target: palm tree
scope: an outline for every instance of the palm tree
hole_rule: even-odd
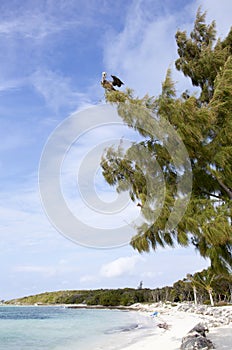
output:
[[[190,282],[193,289],[194,298],[194,302],[196,306],[197,304],[197,293],[196,282],[194,280],[193,275],[189,274],[187,274],[186,278],[186,282]]]
[[[211,306],[214,306],[213,293],[213,291],[212,284],[216,277],[216,275],[212,273],[213,272],[210,269],[204,270],[200,273],[195,273],[192,279],[193,282],[196,288],[197,284],[200,288],[201,287],[207,291],[209,295]]]

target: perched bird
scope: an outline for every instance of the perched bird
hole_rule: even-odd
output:
[[[140,202],[139,204],[138,202],[137,207],[139,207],[143,208],[143,206]]]
[[[113,81],[108,81],[106,78],[107,74],[106,72],[102,72],[102,77],[101,84],[103,87],[104,88],[108,91],[115,91],[117,90],[113,87],[116,86],[121,87],[122,84],[124,84],[118,77],[111,75],[111,76],[113,79]]]
[[[106,72],[102,72],[102,77],[101,84],[103,87],[104,88],[108,91],[115,91],[115,88],[113,86],[112,82],[111,82],[106,79],[106,74],[107,76]]]

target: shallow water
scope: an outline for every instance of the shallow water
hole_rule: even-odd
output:
[[[79,350],[102,349],[113,350],[120,349],[142,337],[150,334],[154,332],[154,324],[150,318],[141,315],[137,312],[130,312],[118,310],[74,309],[70,309],[62,307],[26,306],[0,306],[0,349],[3,350],[63,350]]]

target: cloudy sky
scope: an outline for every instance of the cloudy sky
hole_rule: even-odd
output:
[[[137,95],[142,96],[147,93],[154,95],[158,95],[168,67],[172,67],[177,55],[174,35],[177,29],[192,29],[197,8],[201,5],[203,10],[207,10],[207,21],[216,20],[218,36],[225,37],[231,27],[232,0],[175,0],[136,0],[132,1],[94,0],[1,0],[0,5],[0,54],[1,58],[0,71],[0,171],[1,181],[0,194],[0,213],[1,217],[0,238],[1,256],[0,299],[7,299],[47,291],[71,289],[137,287],[141,279],[146,287],[164,286],[184,277],[188,273],[207,267],[207,262],[201,258],[191,249],[167,249],[140,255],[127,244],[116,248],[98,249],[82,246],[62,236],[48,219],[41,202],[38,181],[38,171],[42,151],[51,133],[70,116],[75,115],[81,119],[85,110],[91,106],[100,106],[104,100],[104,92],[99,83],[102,71],[119,75],[128,87],[132,87]],[[70,208],[79,213],[84,210],[85,204],[78,196],[72,195],[77,189],[72,177],[75,170],[69,171],[74,159],[81,158],[92,150],[86,148],[87,142],[92,148],[100,143],[96,133],[89,138],[83,138],[79,145],[73,148],[66,160],[66,167],[63,171],[63,192],[70,201]],[[107,215],[93,217],[87,213],[80,219],[93,221],[92,225],[103,225],[106,231],[111,222]],[[107,199],[109,194],[114,195],[103,182],[98,170],[95,181],[99,177],[98,189],[103,199]],[[187,88],[189,83],[182,75],[173,71],[173,76],[177,84],[177,91]],[[119,128],[115,137],[122,137],[123,131]],[[111,128],[102,132],[112,134]]]

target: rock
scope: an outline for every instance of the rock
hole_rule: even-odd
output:
[[[163,329],[167,330],[171,327],[165,322],[164,323],[160,323],[156,325],[160,328],[164,328]]]
[[[201,323],[199,323],[182,339],[182,343],[180,349],[183,350],[196,350],[201,349],[203,350],[214,349],[214,345],[213,344],[210,340],[206,338],[206,332],[208,332],[208,328],[205,324]]]
[[[204,350],[213,349],[215,348],[213,344],[210,340],[203,336],[198,333],[192,333],[183,338],[182,343],[180,349],[183,350],[197,350],[199,349]]]
[[[206,337],[206,332],[209,332],[208,327],[203,323],[199,323],[187,334],[193,333],[197,333],[203,336],[204,337]]]

